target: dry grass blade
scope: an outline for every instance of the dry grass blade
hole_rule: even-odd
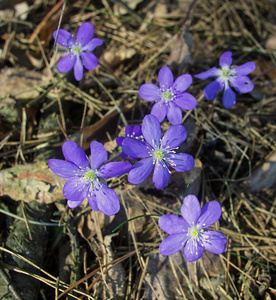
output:
[[[61,294],[59,295],[58,299],[60,298],[69,292],[77,286],[85,281],[90,278],[98,272],[101,271],[101,267],[100,267],[91,272],[87,275],[68,288]],[[104,265],[102,267],[106,267],[112,265],[112,266],[104,271],[103,272],[104,274],[108,272],[108,270],[112,268],[112,267],[130,257],[135,254],[135,251],[133,251],[119,258],[115,259],[115,260]],[[96,282],[100,279],[102,275],[99,275],[97,279],[92,282],[92,283],[88,288],[88,292]]]

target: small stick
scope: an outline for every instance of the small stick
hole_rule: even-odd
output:
[[[38,34],[39,34],[44,25],[47,23],[50,18],[55,12],[59,10],[65,0],[62,0],[56,4],[47,14],[39,24],[31,36],[29,40],[29,43],[33,43],[33,42]]]
[[[64,0],[64,3],[63,4],[61,13],[58,25],[57,32],[54,44],[54,51],[56,51],[57,40],[59,32],[61,25],[61,24],[65,10],[67,0]]]

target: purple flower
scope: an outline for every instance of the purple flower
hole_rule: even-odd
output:
[[[152,83],[147,83],[142,85],[139,90],[139,94],[141,98],[147,101],[151,102],[156,101],[152,108],[151,113],[153,115],[158,119],[160,123],[164,120],[166,116],[170,122],[174,125],[182,123],[182,114],[181,109],[190,110],[195,108],[197,103],[196,99],[190,94],[184,91],[192,84],[192,76],[189,74],[185,74],[178,77],[175,81],[172,73],[169,67],[165,66],[160,69],[158,77],[160,88],[156,85]]]
[[[92,24],[88,22],[84,22],[79,28],[76,37],[76,42],[71,33],[63,29],[60,29],[57,39],[57,43],[68,48],[67,55],[60,59],[57,65],[58,70],[62,73],[68,72],[70,70],[74,67],[74,75],[77,81],[81,81],[83,74],[83,64],[87,70],[92,70],[97,67],[98,63],[97,59],[95,55],[88,51],[93,51],[96,47],[101,45],[104,40],[97,38],[92,39],[94,28]],[[53,34],[54,39],[56,38],[57,30]]]
[[[122,146],[122,144],[123,140],[127,137],[141,140],[143,138],[142,134],[141,127],[140,125],[136,125],[132,128],[130,125],[127,125],[125,129],[125,136],[120,136],[116,138],[116,142],[118,146]],[[126,159],[128,155],[122,151],[121,156],[122,159]],[[130,156],[129,158],[130,160],[134,160],[138,157]]]
[[[220,69],[214,67],[204,72],[198,74],[193,77],[195,77],[204,80],[210,77],[217,77],[217,79],[206,86],[203,91],[204,95],[207,100],[212,100],[216,98],[218,91],[224,90],[223,99],[223,105],[227,108],[231,108],[235,105],[236,101],[236,96],[229,84],[230,83],[237,92],[243,93],[247,93],[253,90],[254,86],[253,84],[247,75],[253,71],[256,66],[254,62],[249,62],[237,67],[230,69],[232,62],[232,52],[228,51],[221,55],[219,63],[221,67]]]
[[[63,191],[64,197],[68,199],[67,203],[70,208],[75,208],[87,197],[89,203],[92,209],[96,211],[100,210],[102,212],[106,215],[110,216],[115,214],[119,211],[120,207],[119,201],[115,191],[108,187],[105,182],[110,177],[117,177],[126,173],[132,169],[132,165],[127,162],[110,162],[102,165],[108,158],[107,152],[101,143],[94,141],[90,143],[91,157],[91,167],[89,161],[89,160],[83,149],[78,146],[74,141],[66,141],[62,148],[63,154],[66,160],[50,159],[48,162],[50,169],[57,175],[63,178],[67,181],[64,186]]]
[[[159,251],[162,255],[167,256],[175,253],[179,251],[184,247],[184,253],[187,261],[191,262],[199,259],[203,254],[205,248],[209,251],[216,254],[220,254],[224,252],[227,244],[227,240],[223,234],[215,231],[204,230],[218,221],[221,215],[221,205],[216,201],[212,201],[206,204],[201,208],[197,197],[193,195],[189,195],[184,198],[182,207],[181,208],[181,214],[183,218],[181,218],[175,215],[164,215],[159,218],[159,225],[162,230],[170,235],[164,239],[160,245]]]
[[[150,174],[154,166],[153,178],[152,179],[157,189],[162,189],[168,184],[170,177],[169,165],[178,172],[184,172],[192,169],[194,165],[194,160],[191,155],[183,153],[176,154],[174,150],[178,148],[187,138],[187,133],[185,127],[181,125],[176,125],[172,126],[167,130],[162,139],[161,138],[161,127],[157,118],[152,115],[146,115],[143,120],[142,127],[142,131],[145,141],[143,141],[131,138],[125,138],[122,143],[122,149],[127,155],[145,159],[139,161],[129,173],[128,178],[129,182],[133,184],[138,184],[144,181]]]

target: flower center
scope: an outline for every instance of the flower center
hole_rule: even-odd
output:
[[[199,234],[199,229],[198,229],[195,227],[191,228],[191,229],[190,233],[192,237],[197,238]]]
[[[229,75],[229,70],[224,69],[223,71],[222,69],[222,75],[223,77],[227,77],[228,78],[230,74]]]
[[[81,50],[79,46],[76,45],[75,44],[71,50],[72,51],[74,55],[79,55],[81,52]]]
[[[164,167],[169,165],[173,167],[176,166],[174,159],[175,149],[179,148],[178,147],[174,149],[170,150],[167,149],[171,148],[168,146],[164,147],[163,148],[161,144],[162,140],[160,140],[160,145],[148,146],[149,151],[149,155],[153,158],[153,164],[159,165],[160,164],[164,166]]]
[[[159,149],[155,151],[154,155],[157,161],[158,160],[162,160],[164,157],[165,156],[163,152]]]
[[[188,235],[193,239],[197,241],[200,241],[203,237],[203,230],[201,229],[197,226],[193,226],[189,228],[188,231]]]
[[[165,99],[170,99],[171,97],[171,96],[170,92],[167,91],[163,93],[164,100]]]
[[[84,179],[85,177],[86,181],[93,182],[97,177],[97,176],[93,170],[91,170],[87,171],[84,175]]]
[[[166,104],[167,103],[173,100],[174,99],[174,95],[172,91],[172,88],[168,89],[164,91],[163,89],[162,91],[163,92],[162,97],[162,102],[163,100]]]

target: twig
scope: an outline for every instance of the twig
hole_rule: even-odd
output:
[[[253,78],[252,81],[253,83],[259,79],[259,78],[268,73],[274,70],[275,68],[276,70],[276,65],[272,66],[268,68],[258,75]]]
[[[63,16],[65,11],[66,5],[67,0],[64,0],[64,3],[63,4],[61,13],[57,29],[57,32],[54,44],[54,48],[53,46],[54,51],[56,51],[57,40],[60,29]]]
[[[59,10],[62,5],[64,1],[65,0],[60,0],[47,14],[40,23],[35,30],[31,36],[29,40],[29,43],[33,43],[33,42],[38,34],[39,34],[41,30],[48,21],[53,14],[57,11]]]

